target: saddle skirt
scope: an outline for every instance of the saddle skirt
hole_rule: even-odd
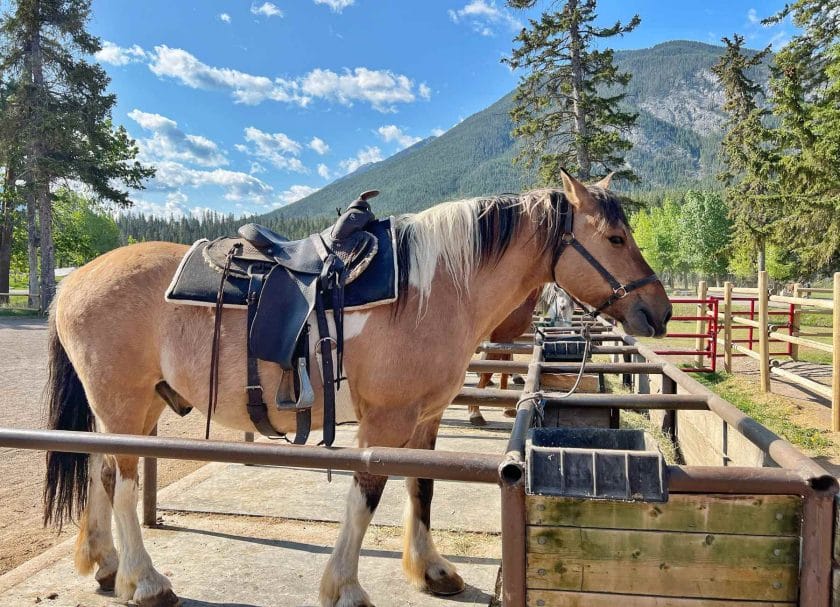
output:
[[[259,249],[243,237],[223,237],[210,241],[203,239],[195,242],[182,259],[165,294],[165,301],[177,304],[205,306],[215,306],[221,275],[224,269],[229,251],[236,245],[241,247],[231,261],[229,275],[223,287],[223,306],[231,308],[247,308],[249,269],[256,264],[263,266],[268,273],[294,266],[290,274],[307,283],[311,282],[303,274],[317,276],[321,269],[315,263],[307,265],[312,257],[308,250],[300,257],[303,261],[289,262],[271,250]],[[392,303],[397,300],[398,270],[396,248],[396,233],[393,218],[373,221],[352,243],[352,247],[338,247],[330,242],[331,250],[347,267],[344,296],[344,308],[348,311],[359,310]],[[311,238],[289,243],[311,243]],[[278,318],[283,317],[283,310],[274,311]],[[324,303],[330,310],[332,302],[327,298]],[[296,245],[308,249],[315,244]]]

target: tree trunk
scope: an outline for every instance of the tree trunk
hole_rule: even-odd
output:
[[[578,166],[578,178],[585,181],[591,179],[591,163],[587,140],[588,134],[585,112],[582,99],[583,79],[583,68],[581,58],[581,43],[579,27],[579,21],[575,16],[577,8],[577,0],[568,0],[567,9],[571,16],[569,49],[572,78],[571,85],[572,89],[571,93],[574,119],[574,129],[577,140],[575,144]]]
[[[764,239],[760,238],[757,243],[757,247],[758,251],[757,256],[757,268],[758,272],[765,271],[766,269],[766,247]]]
[[[29,99],[32,113],[32,125],[27,146],[28,156],[27,160],[29,177],[32,181],[32,190],[39,220],[39,240],[41,257],[40,262],[40,311],[46,313],[55,292],[54,251],[52,235],[52,214],[50,190],[50,176],[44,169],[43,159],[47,156],[44,135],[46,115],[44,106],[45,86],[39,25],[36,20],[34,28],[30,31],[27,51],[27,63],[28,75],[34,91]],[[35,2],[35,12],[40,14],[40,5]],[[30,265],[30,278],[33,270]],[[30,251],[30,264],[32,260]]]
[[[10,289],[10,268],[12,245],[13,230],[15,174],[11,166],[12,162],[8,159],[4,180],[4,188],[2,198],[0,202],[0,293],[8,293]],[[0,295],[0,304],[9,304],[10,298]]]
[[[31,190],[27,193],[27,230],[28,238],[27,242],[28,264],[28,291],[30,295],[28,306],[32,308],[36,306],[40,308],[38,298],[30,296],[39,295],[40,285],[38,269],[38,244],[37,217],[37,203],[34,194]]]

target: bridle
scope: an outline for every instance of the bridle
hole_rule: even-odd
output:
[[[573,231],[574,223],[574,209],[565,196],[558,192],[551,192],[552,203],[556,203],[556,196],[561,198],[559,209],[563,224],[563,231],[560,237],[560,246],[556,249],[552,263],[552,277],[555,283],[559,288],[564,289],[556,280],[556,267],[560,257],[568,246],[572,246],[609,284],[613,292],[602,304],[591,310],[573,297],[571,298],[579,304],[593,318],[618,301],[624,298],[631,292],[654,282],[659,282],[658,276],[654,273],[626,284],[619,282],[576,238]]]

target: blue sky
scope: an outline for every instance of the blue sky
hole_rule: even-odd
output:
[[[160,215],[197,213],[207,208],[237,214],[266,212],[295,200],[368,162],[386,158],[421,138],[439,134],[511,91],[519,77],[499,62],[510,50],[515,32],[537,11],[511,11],[499,0],[261,0],[150,0],[136,1],[94,0],[89,30],[103,39],[104,50],[96,56],[112,78],[111,89],[119,98],[113,117],[137,139],[143,159],[158,167],[158,176],[134,196],[137,210]],[[610,42],[614,48],[642,48],[676,38],[718,43],[721,35],[744,34],[753,48],[784,43],[794,30],[789,22],[765,29],[757,21],[782,7],[784,0],[635,1],[601,0],[598,20],[605,25],[638,13],[643,22],[631,35]]]

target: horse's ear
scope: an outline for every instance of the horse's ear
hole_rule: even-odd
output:
[[[615,174],[614,170],[595,184],[595,186],[605,189],[609,189],[610,184],[612,179]]]
[[[565,169],[560,168],[564,192],[567,198],[572,205],[579,208],[589,200],[589,195],[585,185],[580,182],[568,173]]]

